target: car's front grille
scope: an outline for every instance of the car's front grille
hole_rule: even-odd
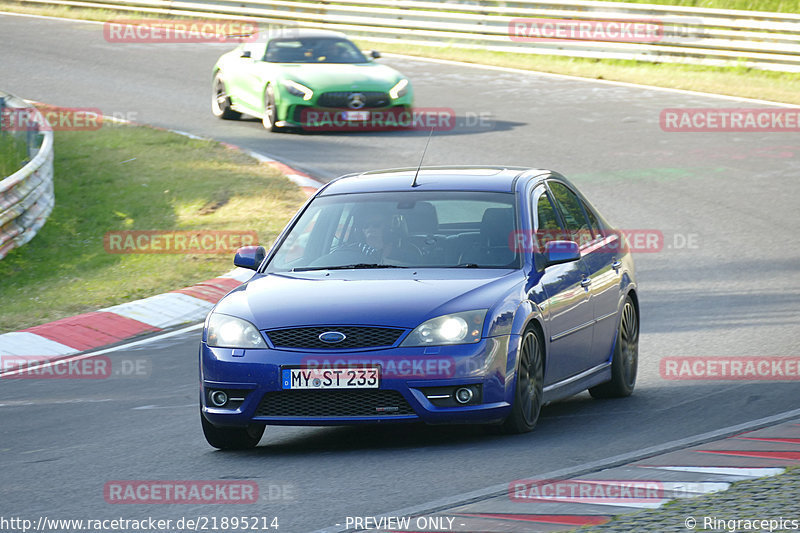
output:
[[[338,417],[391,416],[414,415],[414,411],[399,391],[375,389],[357,389],[355,390],[290,390],[271,392],[265,394],[256,412],[256,416],[271,417]]]
[[[321,94],[317,101],[317,105],[322,107],[355,109],[384,107],[390,105],[391,99],[387,93],[379,92],[367,92],[351,91],[349,92],[329,92]]]
[[[393,345],[405,331],[401,329],[373,327],[356,327],[352,326],[342,327],[331,326],[327,327],[309,327],[274,330],[265,332],[274,347],[279,348],[312,349],[328,349],[332,350],[362,348],[388,347]],[[337,332],[343,334],[345,338],[339,342],[334,343],[324,342],[319,338],[322,333]]]

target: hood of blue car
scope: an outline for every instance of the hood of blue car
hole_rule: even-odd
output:
[[[375,63],[353,64],[302,64],[283,64],[281,68],[284,78],[293,80],[315,90],[328,91],[372,90],[381,91],[387,91],[397,83],[402,76],[399,72],[387,66]]]
[[[524,282],[521,272],[505,270],[468,270],[444,269],[408,270],[386,269],[388,270],[323,271],[274,274],[258,276],[225,297],[214,311],[247,319],[261,329],[322,325],[375,325],[413,328],[429,318],[449,313],[491,308],[518,284]]]

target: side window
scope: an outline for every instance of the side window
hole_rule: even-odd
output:
[[[561,230],[560,226],[556,217],[555,211],[547,193],[544,191],[538,198],[536,206],[537,222],[536,226],[537,230],[545,231],[548,230]]]
[[[564,232],[559,223],[553,203],[548,192],[543,186],[539,186],[534,191],[531,197],[533,210],[532,211],[534,231],[534,235],[529,239],[526,238],[526,245],[533,248],[538,251],[542,252],[547,243],[554,240],[560,240],[564,239]]]
[[[603,229],[604,229],[599,222],[591,208],[584,202],[582,202],[583,207],[586,214],[592,230],[595,236],[596,237],[600,236]]]
[[[590,228],[579,199],[576,194],[561,183],[555,181],[551,181],[547,183],[556,199],[570,239],[582,246],[593,239]]]
[[[292,263],[302,258],[306,255],[309,245],[309,238],[320,217],[321,210],[318,210],[313,216],[307,217],[301,222],[302,226],[297,227],[287,238],[281,247],[280,252],[275,259],[276,265],[282,268],[286,268],[290,267]]]

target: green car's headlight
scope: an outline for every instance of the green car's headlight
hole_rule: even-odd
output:
[[[390,89],[389,93],[392,99],[396,99],[404,96],[407,92],[407,88],[409,83],[407,79],[401,79],[395,86]]]
[[[412,331],[401,345],[405,347],[418,346],[478,343],[480,339],[487,310],[483,309],[440,316],[426,321]]]
[[[265,341],[253,324],[244,320],[235,317],[217,313],[213,313],[208,318],[206,326],[206,339],[208,346],[228,348],[267,348]]]
[[[283,85],[290,94],[301,97],[306,101],[310,100],[313,96],[313,91],[309,88],[299,83],[292,80],[283,80],[282,83]]]

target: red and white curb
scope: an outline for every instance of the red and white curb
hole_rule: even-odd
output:
[[[610,521],[615,516],[639,510],[657,508],[676,498],[691,498],[728,489],[733,482],[777,475],[785,471],[786,466],[800,465],[800,421],[796,419],[760,429],[654,456],[646,459],[584,475],[564,478],[512,481],[504,493],[465,505],[455,505],[425,516],[453,520],[452,532],[509,532],[530,533],[571,530],[582,526],[599,525]],[[419,532],[424,530],[412,527],[394,531]]]
[[[53,360],[117,343],[142,334],[157,332],[185,324],[203,321],[210,310],[225,294],[249,279],[254,273],[250,270],[238,268],[219,277],[177,290],[71,317],[19,331],[0,334],[0,356],[35,356],[43,361]],[[324,184],[276,159],[228,143],[220,142],[226,147],[246,153],[260,162],[272,166],[278,170],[310,196]],[[198,140],[214,141],[190,133],[140,124],[113,117],[102,117],[108,121],[148,127],[181,135]],[[28,100],[30,104],[52,107],[59,107]]]
[[[0,356],[40,356],[43,361],[54,359],[113,344],[142,334],[157,332],[185,324],[202,321],[210,310],[225,294],[250,278],[254,272],[250,270],[238,268],[219,277],[177,290],[71,317],[18,331],[0,335]]]

